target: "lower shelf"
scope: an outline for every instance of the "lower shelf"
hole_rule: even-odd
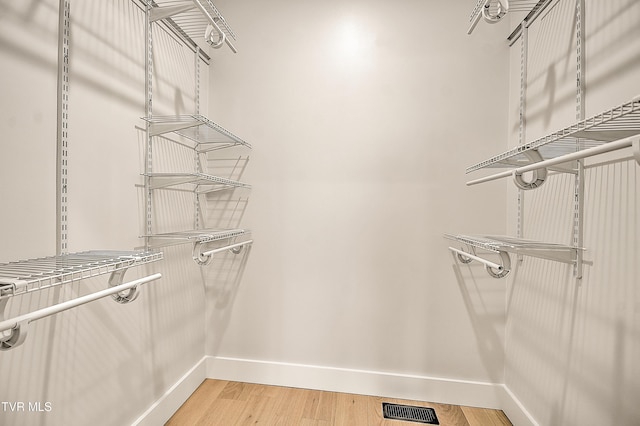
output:
[[[0,299],[42,289],[108,273],[124,270],[130,267],[148,263],[162,259],[164,255],[160,252],[146,251],[87,251],[83,252],[12,262],[0,264]]]
[[[462,243],[468,246],[494,252],[504,252],[535,257],[571,264],[575,264],[577,257],[578,248],[562,244],[542,242],[506,236],[482,235],[459,235],[445,234],[445,237]]]
[[[540,258],[573,265],[574,269],[574,274],[579,280],[582,276],[582,262],[581,248],[561,244],[542,242],[506,236],[482,235],[460,235],[444,234],[446,238],[462,243],[466,245],[466,251],[452,247],[448,249],[457,254],[457,259],[465,264],[475,260],[484,264],[489,274],[496,278],[504,278],[509,272],[511,263],[509,253]],[[501,265],[476,255],[476,249],[481,249],[498,254],[501,260]]]

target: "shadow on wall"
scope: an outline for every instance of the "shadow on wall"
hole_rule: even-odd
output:
[[[504,342],[503,332],[505,323],[504,288],[506,284],[506,280],[492,278],[484,271],[484,267],[477,262],[460,263],[457,256],[452,252],[454,263],[452,267],[475,334],[482,361],[493,383],[502,383],[504,380],[503,376]]]
[[[208,355],[216,354],[222,340],[231,315],[234,300],[240,284],[252,249],[252,245],[248,245],[238,254],[226,251],[214,256],[212,264],[202,269],[202,273],[207,303],[206,324],[207,347],[206,351]],[[209,227],[216,229],[242,229],[243,220],[248,203],[249,190],[239,188],[235,190],[215,191],[207,193],[205,202],[202,206],[203,221]],[[243,149],[231,149],[209,152],[207,156],[206,169],[218,176],[228,179],[242,182],[250,157],[242,155]],[[238,237],[238,242],[245,240],[250,237]]]
[[[638,260],[640,236],[638,203],[640,182],[637,163],[633,160],[624,159],[588,166],[585,175],[585,264],[583,280],[574,279],[571,266],[527,257],[512,280],[508,303],[508,309],[505,383],[540,424],[560,424],[570,426],[591,423],[632,425],[640,423],[640,408],[636,402],[640,391],[640,367],[636,361],[640,358],[640,295],[637,284],[640,279]],[[553,202],[548,202],[545,222],[542,216],[528,219],[529,228],[544,228],[554,221]],[[553,200],[552,192],[535,195],[541,199]]]
[[[205,285],[206,308],[205,321],[206,345],[206,355],[213,355],[217,354],[229,322],[233,308],[234,301],[240,285],[251,253],[252,245],[247,245],[240,254],[232,254],[227,252],[223,255],[218,255],[209,266],[201,267],[202,278]]]
[[[54,47],[57,43],[58,35],[57,31],[58,17],[58,13],[57,6],[34,0],[27,5],[22,5],[11,2],[2,2],[2,18],[8,20],[18,22],[27,27],[32,29],[32,33],[35,38],[41,41],[42,43],[18,44],[15,38],[10,38],[4,37],[0,32],[0,48],[5,52],[9,52],[18,60],[28,63],[32,66],[39,68],[45,68],[53,70],[57,70],[57,54],[43,55],[41,51],[43,42],[49,42]],[[18,9],[21,5],[26,7],[22,10]]]

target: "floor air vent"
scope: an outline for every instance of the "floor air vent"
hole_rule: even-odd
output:
[[[416,422],[426,424],[431,424],[440,425],[434,409],[425,407],[421,407],[404,405],[387,403],[382,403],[384,418]]]

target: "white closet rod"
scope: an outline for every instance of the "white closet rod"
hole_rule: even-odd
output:
[[[491,268],[498,270],[502,272],[505,268],[503,266],[487,260],[474,255],[464,251],[451,247],[449,247],[449,250],[458,254],[462,256],[479,262]]]
[[[636,150],[640,149],[640,136],[636,136],[628,137],[614,142],[610,142],[594,147],[550,159],[545,160],[531,164],[507,171],[495,174],[467,182],[466,185],[470,186],[514,175],[515,173],[520,174],[539,169],[545,168],[567,162],[573,161],[600,154],[634,146]],[[640,160],[637,155],[636,160]]]
[[[214,254],[224,251],[232,249],[246,245],[252,244],[253,240],[249,240],[241,242],[222,247],[214,249],[204,252],[201,253],[202,256],[207,257],[211,256]]]
[[[23,325],[27,325],[32,322],[61,312],[105,297],[121,292],[158,279],[163,275],[157,273],[140,279],[135,280],[87,295],[38,310],[10,319],[6,320],[0,322],[0,332],[11,330]]]

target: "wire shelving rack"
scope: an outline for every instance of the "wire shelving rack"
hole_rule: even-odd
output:
[[[157,261],[163,259],[163,253],[150,251],[87,251],[19,261],[0,264],[0,299],[31,292],[113,272],[125,270],[129,268]]]

